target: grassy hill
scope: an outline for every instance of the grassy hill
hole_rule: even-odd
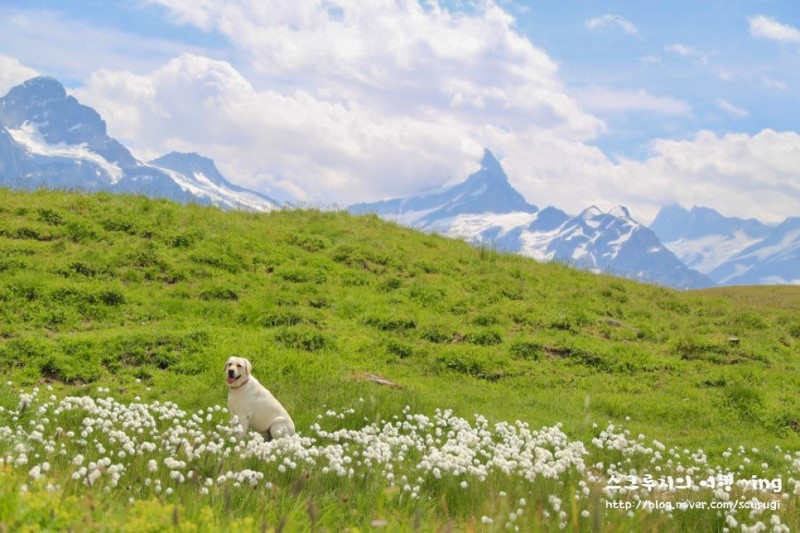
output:
[[[489,423],[519,420],[533,428],[558,426],[571,439],[590,445],[609,424],[674,448],[680,456],[701,451],[742,478],[781,476],[787,492],[793,470],[786,452],[800,449],[800,287],[752,287],[683,292],[578,271],[558,264],[544,264],[389,224],[377,218],[307,210],[255,214],[176,204],[137,197],[0,190],[0,369],[8,383],[0,386],[0,427],[37,423],[33,409],[20,409],[20,392],[48,386],[55,402],[67,396],[111,397],[120,402],[173,402],[188,412],[227,402],[221,366],[229,355],[249,357],[256,375],[290,410],[301,433],[308,434],[319,419],[328,420],[330,431],[389,421],[407,411],[433,416],[436,409],[450,409],[456,417],[485,416]],[[417,503],[395,496],[385,478],[370,481],[375,496],[365,497],[366,487],[315,482],[318,472],[311,468],[302,487],[287,478],[270,524],[307,527],[380,526],[382,518],[372,516],[377,505],[391,522],[431,529],[452,524],[501,529],[507,523],[558,529],[560,522],[588,530],[607,524],[661,528],[696,526],[724,527],[724,516],[709,511],[666,518],[646,513],[628,514],[595,506],[578,515],[577,499],[567,505],[579,476],[559,485],[569,517],[551,521],[553,503],[535,482],[502,489],[502,476],[462,502],[457,489],[424,482]],[[255,500],[230,511],[221,499],[206,507],[217,527],[262,511]],[[172,520],[180,508],[201,509],[187,489],[176,503],[159,493],[143,492],[146,501]],[[604,461],[588,491],[598,499],[614,453],[608,447],[590,450],[587,464]],[[0,472],[44,501],[49,493],[30,484],[29,464]],[[105,521],[126,515],[126,499],[96,493]],[[502,499],[515,490],[525,494],[528,510],[505,508]],[[796,523],[797,497],[792,495],[775,515]],[[1,500],[17,497],[0,491],[0,524],[20,520]],[[62,497],[84,495],[68,478],[52,491]],[[0,456],[12,454],[14,438],[0,439]],[[734,464],[736,449],[747,449],[747,462]],[[397,385],[383,386],[368,378],[374,374]],[[652,465],[652,453],[639,461]]]

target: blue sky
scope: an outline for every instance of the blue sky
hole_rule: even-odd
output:
[[[232,181],[281,198],[319,204],[345,204],[411,194],[465,177],[476,168],[484,146],[498,154],[511,180],[530,202],[577,212],[593,204],[607,210],[620,203],[646,223],[663,204],[707,205],[727,214],[776,222],[800,212],[800,5],[795,0],[691,1],[427,1],[405,0],[251,1],[131,0],[115,2],[87,1],[4,0],[0,5],[0,93],[34,74],[48,74],[62,81],[73,95],[102,112],[111,134],[126,143],[139,158],[151,159],[171,150],[195,151],[211,157]]]

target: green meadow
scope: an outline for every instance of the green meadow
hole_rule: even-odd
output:
[[[149,531],[456,530],[737,530],[742,524],[798,528],[798,498],[791,483],[800,473],[800,287],[742,287],[683,292],[500,253],[367,217],[315,210],[287,210],[264,214],[232,212],[129,195],[0,191],[0,427],[0,530]],[[531,479],[494,470],[480,480],[463,473],[439,477],[418,469],[420,450],[402,454],[390,476],[364,462],[362,443],[351,474],[339,476],[308,462],[284,472],[273,462],[231,455],[187,460],[180,445],[169,453],[186,465],[148,474],[148,457],[111,457],[122,437],[96,433],[73,442],[64,434],[72,428],[79,434],[83,416],[55,408],[67,397],[111,398],[121,406],[173,404],[187,413],[206,412],[211,424],[225,425],[228,412],[207,410],[226,405],[227,390],[222,370],[226,357],[248,357],[258,378],[288,408],[300,433],[325,446],[334,431],[384,427],[412,412],[434,419],[437,409],[469,421],[485,416],[487,427],[519,421],[532,429],[558,427],[570,441],[584,443],[586,467]],[[753,491],[757,500],[778,505],[762,513],[709,510],[627,511],[607,507],[609,501],[641,501],[631,492],[611,496],[605,491],[613,471],[682,476],[690,466],[695,480],[729,471],[737,479],[781,479],[781,491]],[[79,451],[89,463],[106,455],[126,464],[118,485],[74,476]],[[245,468],[265,475],[253,489],[199,482]],[[640,495],[641,499],[710,502],[717,497],[704,488],[670,495]],[[649,453],[627,445],[598,447],[593,440],[606,438],[611,423],[625,440],[645,443]],[[155,461],[163,465],[169,443],[157,445]],[[745,502],[748,490],[733,485],[729,493]],[[456,427],[442,421],[442,440]],[[502,437],[487,434],[485,450]],[[204,435],[223,431],[211,425]]]

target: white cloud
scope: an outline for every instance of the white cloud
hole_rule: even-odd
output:
[[[800,30],[792,26],[780,23],[771,18],[762,15],[758,15],[748,19],[750,33],[753,37],[781,42],[794,43],[800,43]]]
[[[25,64],[35,66],[41,73],[67,82],[87,77],[96,70],[122,65],[131,70],[136,71],[151,69],[177,55],[188,51],[197,54],[208,54],[207,50],[162,38],[96,26],[84,21],[67,17],[55,11],[41,10],[16,10],[0,3],[0,31],[3,53],[20,60]]]
[[[17,59],[0,54],[0,96],[4,95],[13,87],[25,81],[38,75],[37,71],[20,63]]]
[[[685,58],[692,59],[695,63],[704,65],[708,64],[708,55],[705,53],[692,47],[678,43],[664,46],[665,51],[672,53]]]
[[[234,182],[278,196],[288,195],[318,204],[345,203],[412,194],[474,171],[484,145],[500,156],[512,182],[532,203],[557,206],[574,213],[594,203],[605,209],[619,203],[634,207],[634,215],[647,221],[663,203],[704,204],[728,213],[774,219],[799,212],[800,141],[797,134],[763,131],[756,135],[733,134],[719,137],[704,131],[688,141],[655,140],[651,145],[652,155],[643,161],[622,160],[615,165],[592,143],[606,127],[593,113],[647,112],[667,116],[692,116],[692,107],[686,101],[645,91],[591,88],[573,95],[560,79],[556,63],[515,30],[513,19],[489,0],[466,12],[449,11],[438,3],[334,1],[323,2],[229,2],[158,0],[177,21],[226,36],[235,47],[228,61],[209,58],[202,50],[176,54],[174,44],[159,56],[136,57],[132,63],[118,63],[116,53],[81,67],[92,72],[84,86],[73,92],[83,102],[97,108],[106,120],[110,134],[127,143],[138,157],[152,158],[171,150],[196,151],[214,158],[225,175]],[[702,52],[678,43],[665,50],[697,62],[707,59]],[[94,34],[108,44],[112,35]]]
[[[726,100],[721,98],[715,99],[715,105],[720,109],[726,113],[733,118],[745,118],[749,116],[749,112],[745,109],[738,107]]]
[[[549,128],[558,127],[566,133],[588,139],[601,130],[602,124],[582,111],[568,98],[553,61],[513,28],[514,18],[490,1],[476,5],[477,11],[471,14],[450,11],[436,3],[422,5],[416,1],[394,2],[361,2],[342,0],[322,3],[306,1],[290,3],[274,0],[253,5],[240,2],[230,2],[207,9],[211,23],[245,53],[260,74],[271,79],[292,79],[293,83],[340,100],[355,100],[396,114],[426,107],[439,108],[445,100],[469,113],[471,107],[477,107],[511,125],[531,121]],[[160,0],[178,14],[187,11],[173,0]]]
[[[631,35],[639,36],[638,28],[632,23],[620,15],[610,14],[605,14],[601,16],[584,21],[588,29],[593,30],[609,26],[617,26],[627,33]]]
[[[125,72],[98,71],[75,96],[98,109],[107,120],[110,134],[123,140],[141,158],[153,158],[169,150],[198,151],[214,158],[227,176],[237,183],[273,194],[291,194],[301,201],[348,204],[355,201],[416,193],[450,177],[461,179],[474,169],[485,145],[505,155],[516,184],[533,198],[561,188],[550,185],[550,179],[563,173],[577,177],[606,160],[600,151],[553,128],[532,127],[511,129],[486,122],[479,107],[474,115],[453,113],[452,103],[418,113],[392,114],[355,103],[329,101],[302,89],[285,93],[256,89],[228,63],[186,54],[143,76]],[[567,181],[561,193],[567,199],[591,200],[567,189]]]
[[[657,55],[647,55],[639,58],[643,65],[648,66],[662,63],[662,57]]]
[[[593,86],[580,90],[575,93],[580,105],[591,111],[601,113],[645,112],[667,115],[680,116],[692,116],[692,107],[688,102],[670,97],[652,95],[644,89],[636,90],[619,90],[598,86]]]
[[[236,66],[194,54],[183,55],[146,74],[104,70],[96,72],[77,94],[108,118],[109,131],[131,145],[137,154],[152,157],[170,149],[190,149],[210,154],[233,180],[262,190],[293,182],[301,199],[325,202],[347,202],[413,193],[453,176],[465,176],[486,146],[507,154],[516,153],[517,138],[543,149],[530,153],[541,162],[527,176],[543,176],[541,161],[550,157],[548,145],[559,144],[559,150],[584,150],[583,142],[604,131],[604,123],[580,107],[559,80],[556,63],[513,29],[513,18],[489,1],[470,13],[451,12],[435,3],[424,7],[416,2],[257,2],[200,3],[165,0],[161,2],[180,22],[223,33],[240,49],[248,64]]]
[[[771,89],[785,90],[788,89],[788,85],[786,82],[765,76],[761,76],[760,81],[762,86]]]
[[[757,218],[770,222],[777,222],[800,211],[800,180],[797,175],[800,164],[800,135],[794,132],[778,132],[767,129],[755,135],[740,133],[730,133],[720,137],[709,131],[700,131],[692,140],[656,140],[651,143],[652,156],[643,162],[624,160],[615,171],[610,181],[610,188],[628,188],[630,199],[642,198],[637,206],[646,218],[654,216],[658,205],[676,202],[686,205],[701,205],[713,207],[724,213]]]

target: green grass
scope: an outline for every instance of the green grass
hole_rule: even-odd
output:
[[[749,287],[680,292],[470,247],[464,243],[406,229],[371,216],[354,217],[344,213],[301,210],[257,214],[175,204],[139,197],[0,190],[0,371],[14,387],[0,386],[0,406],[16,407],[18,388],[50,385],[57,396],[95,394],[98,387],[107,387],[119,401],[173,401],[188,411],[226,403],[222,366],[228,355],[250,358],[256,375],[289,409],[301,434],[328,408],[342,410],[363,400],[362,420],[390,419],[408,406],[424,414],[445,407],[466,418],[478,412],[493,422],[522,420],[534,427],[560,424],[569,437],[588,443],[610,421],[679,449],[701,449],[712,458],[732,447],[759,448],[753,460],[778,465],[783,454],[773,450],[800,450],[800,287]],[[389,505],[394,495],[370,495],[357,509],[386,504],[389,518],[422,521],[422,530],[475,522],[469,506],[447,504],[448,489],[430,488],[433,499],[415,516],[411,507]],[[350,505],[332,505],[343,488],[320,487],[281,492],[283,515],[308,520],[310,500],[335,530],[349,524],[364,527],[364,520],[350,515]],[[217,523],[243,521],[262,505],[255,496]],[[112,499],[98,503],[108,524],[124,516],[126,504]],[[505,503],[488,493],[474,495],[473,507],[503,510]],[[357,379],[365,373],[378,374],[400,385],[393,389]],[[635,516],[652,528],[673,527],[656,517]],[[23,497],[0,492],[0,523],[10,499]],[[140,504],[161,506],[170,518],[177,507],[166,501]],[[525,519],[542,526],[547,521],[534,512]],[[195,501],[181,501],[186,508],[201,509]],[[5,475],[25,477],[11,468]]]

